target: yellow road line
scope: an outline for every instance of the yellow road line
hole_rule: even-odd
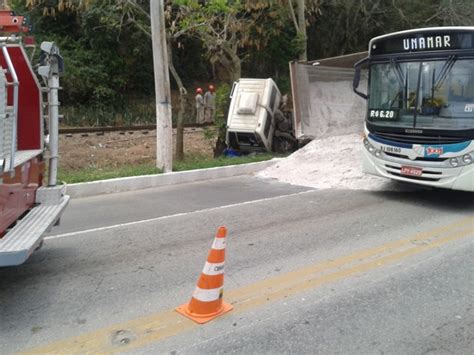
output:
[[[262,281],[226,293],[226,301],[234,304],[234,313],[245,312],[271,302],[303,292],[310,289],[364,272],[376,269],[383,266],[443,245],[449,242],[468,236],[474,236],[474,217],[469,217],[451,224],[425,232],[419,233],[412,237],[385,244],[379,247],[369,249],[333,260],[320,263]],[[27,353],[59,353],[63,354],[80,353],[110,353],[130,350],[147,345],[195,328],[197,324],[173,311],[169,310],[161,313],[114,325],[94,332],[29,350]],[[132,337],[129,342],[114,344],[111,339],[119,330],[126,330]],[[346,265],[343,269],[324,274],[322,272],[336,269]],[[414,244],[413,242],[422,241],[426,239],[431,240],[424,244]]]
[[[261,293],[262,288],[273,287],[280,285],[285,285],[318,272],[322,272],[334,268],[343,266],[348,264],[379,255],[384,253],[388,253],[396,249],[410,245],[414,242],[422,241],[425,239],[433,238],[441,234],[457,228],[461,228],[467,225],[474,231],[474,217],[469,217],[459,221],[427,231],[418,233],[408,238],[395,241],[376,247],[368,249],[335,259],[312,265],[274,277],[266,279],[250,285],[226,292],[226,296],[234,299],[236,302],[241,301],[246,297],[250,296],[254,293]]]
[[[421,245],[382,257],[363,264],[358,264],[352,267],[346,268],[339,271],[303,281],[295,284],[290,287],[267,292],[246,302],[238,307],[239,312],[273,301],[285,298],[319,286],[345,278],[352,275],[375,269],[396,261],[399,261],[409,256],[421,253],[428,250],[433,249],[449,242],[471,235],[474,231],[470,230],[452,234],[446,238],[442,238],[430,244]]]

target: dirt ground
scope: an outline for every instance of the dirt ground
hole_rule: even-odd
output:
[[[78,170],[86,168],[95,168],[99,169],[119,167],[134,164],[154,164],[156,160],[156,131],[133,131],[128,132],[105,132],[102,136],[95,133],[90,133],[86,136],[79,134],[75,134],[71,136],[61,135],[59,141],[60,167],[65,170]],[[200,156],[210,158],[213,156],[214,139],[210,140],[205,138],[203,130],[199,128],[185,129],[184,140],[184,148],[185,156]],[[173,131],[173,149],[175,152],[175,146],[176,130]]]

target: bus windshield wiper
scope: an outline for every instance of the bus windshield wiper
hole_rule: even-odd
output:
[[[400,65],[396,60],[396,59],[391,58],[390,63],[391,67],[394,72],[401,89],[396,95],[393,100],[390,100],[390,107],[392,107],[393,102],[398,98],[400,97],[400,92],[402,97],[401,99],[404,100],[406,99],[406,93],[407,89],[406,84],[408,82],[407,77],[405,77],[404,73]]]
[[[395,59],[391,59],[390,62],[391,66],[395,73],[398,81],[400,85],[402,88],[405,87],[404,78],[403,72],[400,66],[396,61]]]
[[[420,90],[421,78],[421,74],[423,66],[423,62],[420,61],[419,63],[418,74],[416,90],[414,100],[415,105],[414,110],[413,122],[413,126],[415,129],[417,122],[418,111],[419,105]]]
[[[454,65],[457,59],[455,55],[451,55],[446,61],[443,66],[439,75],[433,86],[433,92],[439,90],[444,81]]]

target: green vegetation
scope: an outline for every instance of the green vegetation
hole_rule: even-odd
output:
[[[289,92],[288,62],[299,57],[304,39],[296,28],[290,15],[289,6],[296,10],[299,3],[305,3],[307,20],[307,55],[310,60],[367,50],[368,40],[372,37],[390,32],[418,27],[471,25],[474,2],[470,0],[396,0],[370,0],[364,1],[342,0],[299,1],[277,0],[242,0],[234,1],[212,0],[166,0],[166,22],[173,64],[188,92],[185,117],[192,118],[194,90],[198,86],[206,86],[210,83],[229,86],[235,77],[273,77],[284,94]],[[61,95],[66,125],[112,125],[146,123],[150,117],[154,117],[154,95],[153,66],[149,18],[149,0],[46,0],[12,0],[11,4],[16,11],[27,16],[33,26],[33,34],[39,43],[43,40],[56,41],[65,60],[66,70],[60,82],[64,89]],[[177,114],[178,94],[172,96],[173,114]],[[172,89],[177,90],[177,83],[172,79]]]
[[[214,159],[204,158],[200,157],[199,155],[187,157],[184,161],[179,162],[175,162],[173,169],[175,171],[181,171],[199,169],[225,166],[232,165],[238,165],[243,164],[263,161],[272,159],[274,155],[267,153],[263,154],[259,154],[246,156],[234,157],[226,157],[222,156]]]
[[[210,143],[217,137],[214,153],[218,156],[225,147],[223,143],[230,92],[233,81],[241,77],[274,78],[283,94],[289,94],[290,88],[288,62],[306,57],[310,60],[366,51],[369,39],[386,33],[420,27],[471,25],[474,11],[474,0],[366,0],[362,1],[344,0],[232,0],[165,0],[165,21],[170,63],[172,93],[173,121],[190,122],[194,122],[194,96],[196,87],[216,86],[216,130],[206,129],[203,134]],[[11,0],[10,4],[17,13],[27,16],[32,26],[37,43],[47,40],[56,42],[65,60],[65,73],[61,79],[62,124],[69,126],[120,126],[155,122],[155,108],[153,62],[150,23],[150,0]],[[107,170],[90,169],[77,172],[61,171],[59,178],[70,183],[84,181],[158,173],[154,166],[136,166]],[[243,163],[271,159],[269,154],[250,157],[207,159],[197,156],[189,156],[183,161],[175,164],[176,171]],[[36,62],[40,56],[36,50]]]
[[[111,109],[110,107],[101,105],[86,106],[82,105],[74,106],[69,105],[61,108],[61,113],[64,117],[62,124],[69,127],[77,126],[77,127],[100,126],[125,126],[156,123],[156,107],[153,99],[143,99],[141,100],[134,100],[119,110]]]
[[[82,170],[65,171],[60,169],[58,176],[58,180],[69,184],[74,183],[85,182],[124,177],[146,175],[159,174],[162,172],[154,166],[149,164],[145,165],[126,166],[117,168],[99,169],[90,168]],[[220,157],[216,159],[211,159],[198,155],[185,157],[185,160],[174,163],[173,171],[182,171],[218,167],[243,164],[263,161],[272,159],[274,155],[266,153],[261,154],[237,157]]]
[[[60,168],[58,174],[58,181],[62,181],[69,184],[74,183],[85,182],[123,177],[134,176],[157,174],[161,173],[161,171],[152,165],[136,165],[134,166],[124,166],[116,168],[106,168],[102,169],[92,168],[88,168],[81,170],[69,170],[65,171]]]

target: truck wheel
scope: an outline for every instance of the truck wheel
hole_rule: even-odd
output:
[[[276,153],[285,153],[294,151],[293,144],[293,143],[282,137],[274,137],[273,142],[273,151]]]

